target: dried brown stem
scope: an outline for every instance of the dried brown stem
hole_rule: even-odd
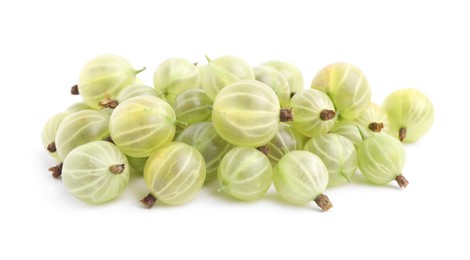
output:
[[[144,206],[148,208],[152,208],[156,202],[158,200],[150,193],[140,201],[144,204]]]
[[[118,100],[107,98],[106,98],[102,100],[97,104],[102,108],[109,108],[113,109],[117,107],[119,103]]]
[[[400,128],[399,133],[399,139],[402,143],[406,137],[406,132],[407,132],[405,127],[401,127],[403,128]]]
[[[259,146],[261,147],[257,147],[256,149],[261,152],[267,156],[268,156],[270,151],[269,147],[265,146]]]
[[[50,143],[47,147],[47,150],[51,153],[53,153],[57,151],[55,144],[55,142]]]
[[[292,108],[282,108],[280,111],[280,121],[282,122],[286,122],[293,121],[294,119],[294,114]]]
[[[373,122],[371,123],[370,123],[368,127],[371,131],[376,132],[380,132],[384,127],[383,123]]]
[[[336,114],[335,111],[326,109],[325,109],[321,111],[320,115],[320,119],[324,121],[333,119],[334,118]]]
[[[79,95],[79,92],[78,85],[75,85],[71,87],[71,94],[74,95]]]
[[[400,188],[406,188],[409,183],[406,178],[402,175],[400,175],[395,178],[395,179],[397,182]]]
[[[117,165],[112,165],[109,167],[109,171],[113,174],[119,174],[123,173],[123,172],[125,169],[125,164],[115,164]]]
[[[48,170],[52,172],[52,177],[56,178],[57,179],[61,177],[63,164],[62,162],[57,165],[49,168]]]
[[[314,200],[319,207],[324,211],[326,211],[333,207],[333,206],[328,197],[324,194],[321,194]]]

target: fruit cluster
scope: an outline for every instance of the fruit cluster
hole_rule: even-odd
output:
[[[130,176],[143,176],[150,194],[141,200],[149,208],[157,201],[172,205],[182,204],[192,199],[205,183],[218,179],[219,189],[240,200],[259,200],[273,184],[280,197],[289,203],[302,204],[314,201],[325,211],[333,206],[324,192],[327,187],[349,183],[358,169],[369,182],[385,185],[395,179],[403,189],[409,183],[402,174],[405,161],[405,153],[402,142],[414,142],[424,135],[433,124],[434,114],[432,103],[423,93],[415,89],[402,89],[390,94],[380,106],[371,102],[371,91],[364,73],[352,64],[337,63],[326,66],[316,74],[309,89],[305,89],[303,77],[298,68],[287,62],[271,60],[253,68],[237,56],[223,56],[203,64],[194,64],[182,58],[171,58],[162,62],[155,70],[153,88],[144,84],[135,76],[145,69],[134,69],[126,59],[115,55],[102,55],[91,60],[82,67],[78,84],[72,87],[72,94],[79,95],[84,100],[49,118],[42,131],[43,146],[60,164],[50,168],[54,178],[61,178],[65,186],[74,196],[87,203],[98,204],[115,199],[126,187]]]

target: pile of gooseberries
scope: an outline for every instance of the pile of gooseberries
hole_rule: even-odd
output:
[[[202,188],[212,188],[207,183],[214,182],[219,193],[244,201],[259,200],[273,185],[279,199],[294,204],[305,204],[314,201],[324,212],[334,206],[325,193],[328,187],[346,185],[360,172],[368,182],[384,186],[395,180],[400,188],[405,188],[409,182],[403,175],[405,159],[404,143],[416,142],[428,132],[434,122],[434,108],[428,97],[418,89],[400,89],[387,96],[381,106],[371,101],[371,90],[364,74],[358,67],[348,63],[334,63],[323,68],[313,78],[310,89],[305,88],[303,76],[297,67],[285,61],[271,60],[252,67],[242,58],[229,55],[207,60],[207,64],[193,63],[181,57],[168,58],[155,68],[152,87],[142,83],[136,76],[146,68],[136,69],[124,58],[116,55],[102,55],[89,60],[80,71],[78,83],[72,87],[71,94],[81,96],[82,101],[51,117],[45,124],[42,131],[42,146],[58,163],[50,169],[54,178],[62,180],[66,189],[79,200],[92,204],[100,204],[114,200],[126,189],[130,178],[137,178],[146,184],[148,195],[141,199],[142,204],[150,208],[157,202],[170,205],[183,204],[193,199]]]

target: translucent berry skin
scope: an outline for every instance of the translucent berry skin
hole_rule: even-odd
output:
[[[310,139],[304,146],[304,150],[311,152],[319,157],[323,162],[328,170],[329,176],[328,186],[334,186],[350,182],[357,169],[358,162],[356,150],[354,144],[348,139],[338,134],[329,133],[323,135],[317,136]]]
[[[358,165],[361,172],[367,180],[373,183],[382,185],[390,182],[396,179],[396,177],[401,175],[405,164],[406,158],[403,146],[397,139],[385,134],[376,134],[365,139],[359,146],[357,150],[358,158]]]
[[[69,106],[66,110],[67,112],[71,112],[72,113],[77,112],[83,110],[91,110],[92,108],[88,106],[83,102],[78,102]]]
[[[109,98],[116,99],[117,96],[122,89],[132,84],[136,81],[136,76],[141,70],[135,70],[129,62],[122,57],[115,55],[102,55],[97,57],[96,57],[86,63],[81,70],[79,78],[78,88],[84,102],[90,107],[94,109],[98,109],[100,108],[99,104],[102,99]]]
[[[282,157],[282,156],[291,151],[304,149],[303,148],[306,141],[306,138],[295,130],[291,123],[280,122],[278,131],[273,139],[268,143],[263,146],[268,147],[269,151],[267,155],[273,167],[275,166]]]
[[[63,163],[62,174],[62,181],[69,192],[82,201],[92,204],[101,204],[112,200],[119,196],[128,184],[129,174],[128,162],[125,155],[114,145],[105,141],[95,141],[79,146],[71,151]],[[113,170],[113,167],[120,167]]]
[[[219,135],[226,140],[234,145],[256,147],[266,144],[276,135],[279,126],[280,118],[280,105],[277,97],[273,90],[264,83],[252,80],[246,80],[230,84],[222,89],[218,94],[214,101],[212,115],[212,120],[214,127]]]
[[[304,81],[303,76],[301,72],[297,67],[290,63],[284,61],[280,61],[275,60],[271,61],[267,61],[261,65],[266,66],[274,69],[281,73],[286,79],[288,81],[290,92],[293,93],[299,92],[304,89]]]
[[[404,139],[402,141],[406,143],[411,143],[417,141],[427,133],[432,126],[434,121],[434,108],[429,98],[419,90],[411,88],[397,90],[390,94],[384,101],[382,105],[388,115],[390,122],[390,129],[389,133],[396,138]],[[406,135],[402,138],[400,138],[400,129],[406,129]]]
[[[311,89],[318,89],[326,93],[330,97],[333,102],[340,117],[346,119],[352,120],[357,118],[367,107],[371,101],[371,91],[367,80],[364,74],[360,69],[353,65],[348,63],[335,63],[325,67],[318,72],[311,83]]]
[[[205,164],[202,155],[194,148],[186,144],[179,142],[174,142],[157,150],[148,158],[144,171],[144,180],[151,193],[157,200],[170,205],[176,205],[185,203],[194,198],[203,185],[205,177]]]
[[[227,55],[228,56],[222,56],[214,60],[210,60],[207,66],[203,69],[202,78],[202,87],[205,92],[211,100],[214,100],[218,92],[226,86],[232,83],[242,80],[254,80],[255,78],[254,73],[250,65],[240,58],[239,57]]]
[[[155,89],[151,87],[141,83],[137,83],[130,85],[122,90],[117,97],[118,102],[121,103],[130,98],[145,95],[151,95],[149,96],[159,97]]]
[[[149,157],[136,157],[126,156],[128,160],[129,165],[129,169],[131,176],[142,176],[143,174],[145,165],[148,158]]]
[[[173,57],[162,62],[157,68],[154,73],[153,82],[154,80],[154,86],[159,96],[163,98],[172,104],[177,95],[186,90],[200,87],[201,83],[201,76],[198,69],[194,64],[183,58],[177,57]]]
[[[200,122],[189,126],[179,134],[175,141],[177,141],[185,143],[197,149],[204,158],[206,167],[206,174],[205,183],[209,182],[217,178],[217,169],[223,157],[233,146],[218,135],[211,122]]]
[[[58,161],[61,161],[58,154],[55,150],[56,150],[55,140],[56,138],[56,134],[60,125],[65,118],[72,113],[70,112],[65,111],[67,112],[62,112],[55,115],[49,118],[43,127],[41,136],[42,144],[44,148],[50,156],[51,156]]]
[[[57,150],[57,153],[62,161],[67,157],[68,153],[77,147],[92,141],[99,141],[109,137],[109,123],[110,113],[108,109],[98,111],[96,110],[83,110],[71,114],[64,119],[57,130],[55,142]]]
[[[195,123],[209,120],[211,117],[211,112],[212,100],[206,95],[202,89],[191,89],[184,91],[177,96],[173,104],[173,107],[178,121],[183,122],[188,125],[194,124]]]
[[[294,125],[295,130],[305,136],[310,137],[327,133],[334,126],[336,119],[336,115],[333,119],[322,120],[321,115],[322,111],[326,110],[335,111],[335,108],[330,98],[324,93],[315,89],[308,89],[297,92],[291,99],[291,105],[294,115],[293,127]]]
[[[273,89],[278,97],[282,108],[288,108],[290,99],[290,90],[289,83],[282,73],[274,69],[267,66],[257,66],[252,68],[254,72],[256,80],[264,83]]]
[[[362,141],[363,140],[360,132],[358,128],[356,123],[353,121],[337,121],[329,133],[336,133],[341,135],[349,139],[354,145],[357,149],[358,146]]]
[[[380,106],[372,102],[371,102],[358,118],[357,117],[354,121],[368,131],[371,132],[389,133],[390,126],[390,122],[387,114],[385,110]],[[381,124],[380,126],[376,126],[376,124]]]
[[[291,151],[282,157],[274,169],[273,178],[273,182],[277,192],[285,201],[295,204],[304,204],[312,201],[325,192],[328,182],[328,171],[326,167],[319,157],[308,151]]]
[[[109,129],[113,142],[127,155],[134,157],[147,157],[155,150],[170,143],[175,135],[175,123],[176,117],[173,110],[169,104],[163,100],[153,96],[145,95],[131,98],[126,100],[114,109],[110,119]]]
[[[220,190],[225,192],[238,199],[249,201],[260,199],[267,191],[271,185],[272,181],[272,167],[266,156],[261,152],[254,148],[248,147],[236,147],[229,151],[223,158],[218,168],[217,176],[220,186]]]

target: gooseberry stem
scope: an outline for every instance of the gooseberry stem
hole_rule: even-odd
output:
[[[259,146],[261,147],[257,147],[256,149],[261,152],[267,156],[268,156],[270,151],[269,147],[265,146]]]
[[[149,209],[153,207],[157,200],[150,192],[148,195],[141,200],[141,203],[143,203],[145,207],[149,208]]]
[[[320,119],[324,121],[333,119],[334,118],[336,114],[335,111],[326,109],[325,109],[321,111],[320,115]]]
[[[381,130],[382,130],[384,126],[383,123],[373,122],[371,123],[370,123],[368,127],[371,131],[376,132],[381,132]]]
[[[109,171],[113,174],[122,174],[124,172],[125,168],[125,164],[115,164],[117,165],[112,165],[109,167]]]
[[[61,177],[63,164],[62,162],[57,165],[49,168],[48,170],[52,172],[52,177],[57,179]]]
[[[290,98],[291,98],[297,93],[295,92],[291,92],[290,94]]]
[[[71,89],[71,94],[74,95],[79,95],[79,91],[77,83],[76,85],[72,86]]]
[[[333,206],[328,197],[324,194],[319,194],[314,200],[317,205],[324,211],[326,211],[333,207]]]
[[[113,109],[117,107],[119,103],[118,100],[107,98],[106,98],[102,100],[97,104],[102,108],[109,108]]]
[[[139,70],[136,70],[135,72],[135,76],[136,75],[145,70],[146,68],[147,67],[143,67]]]
[[[395,179],[397,182],[400,188],[406,188],[409,183],[406,178],[402,175],[398,175]]]
[[[400,127],[399,134],[399,139],[402,143],[406,137],[406,129],[407,128],[403,127],[401,129]]]
[[[212,62],[212,60],[207,56],[209,55],[205,55],[205,57],[208,63]]]
[[[57,152],[56,151],[56,149],[55,142],[50,143],[47,147],[47,150],[51,153]]]
[[[283,108],[281,109],[280,110],[280,121],[282,122],[286,122],[293,121],[294,119],[294,114],[292,108]]]

